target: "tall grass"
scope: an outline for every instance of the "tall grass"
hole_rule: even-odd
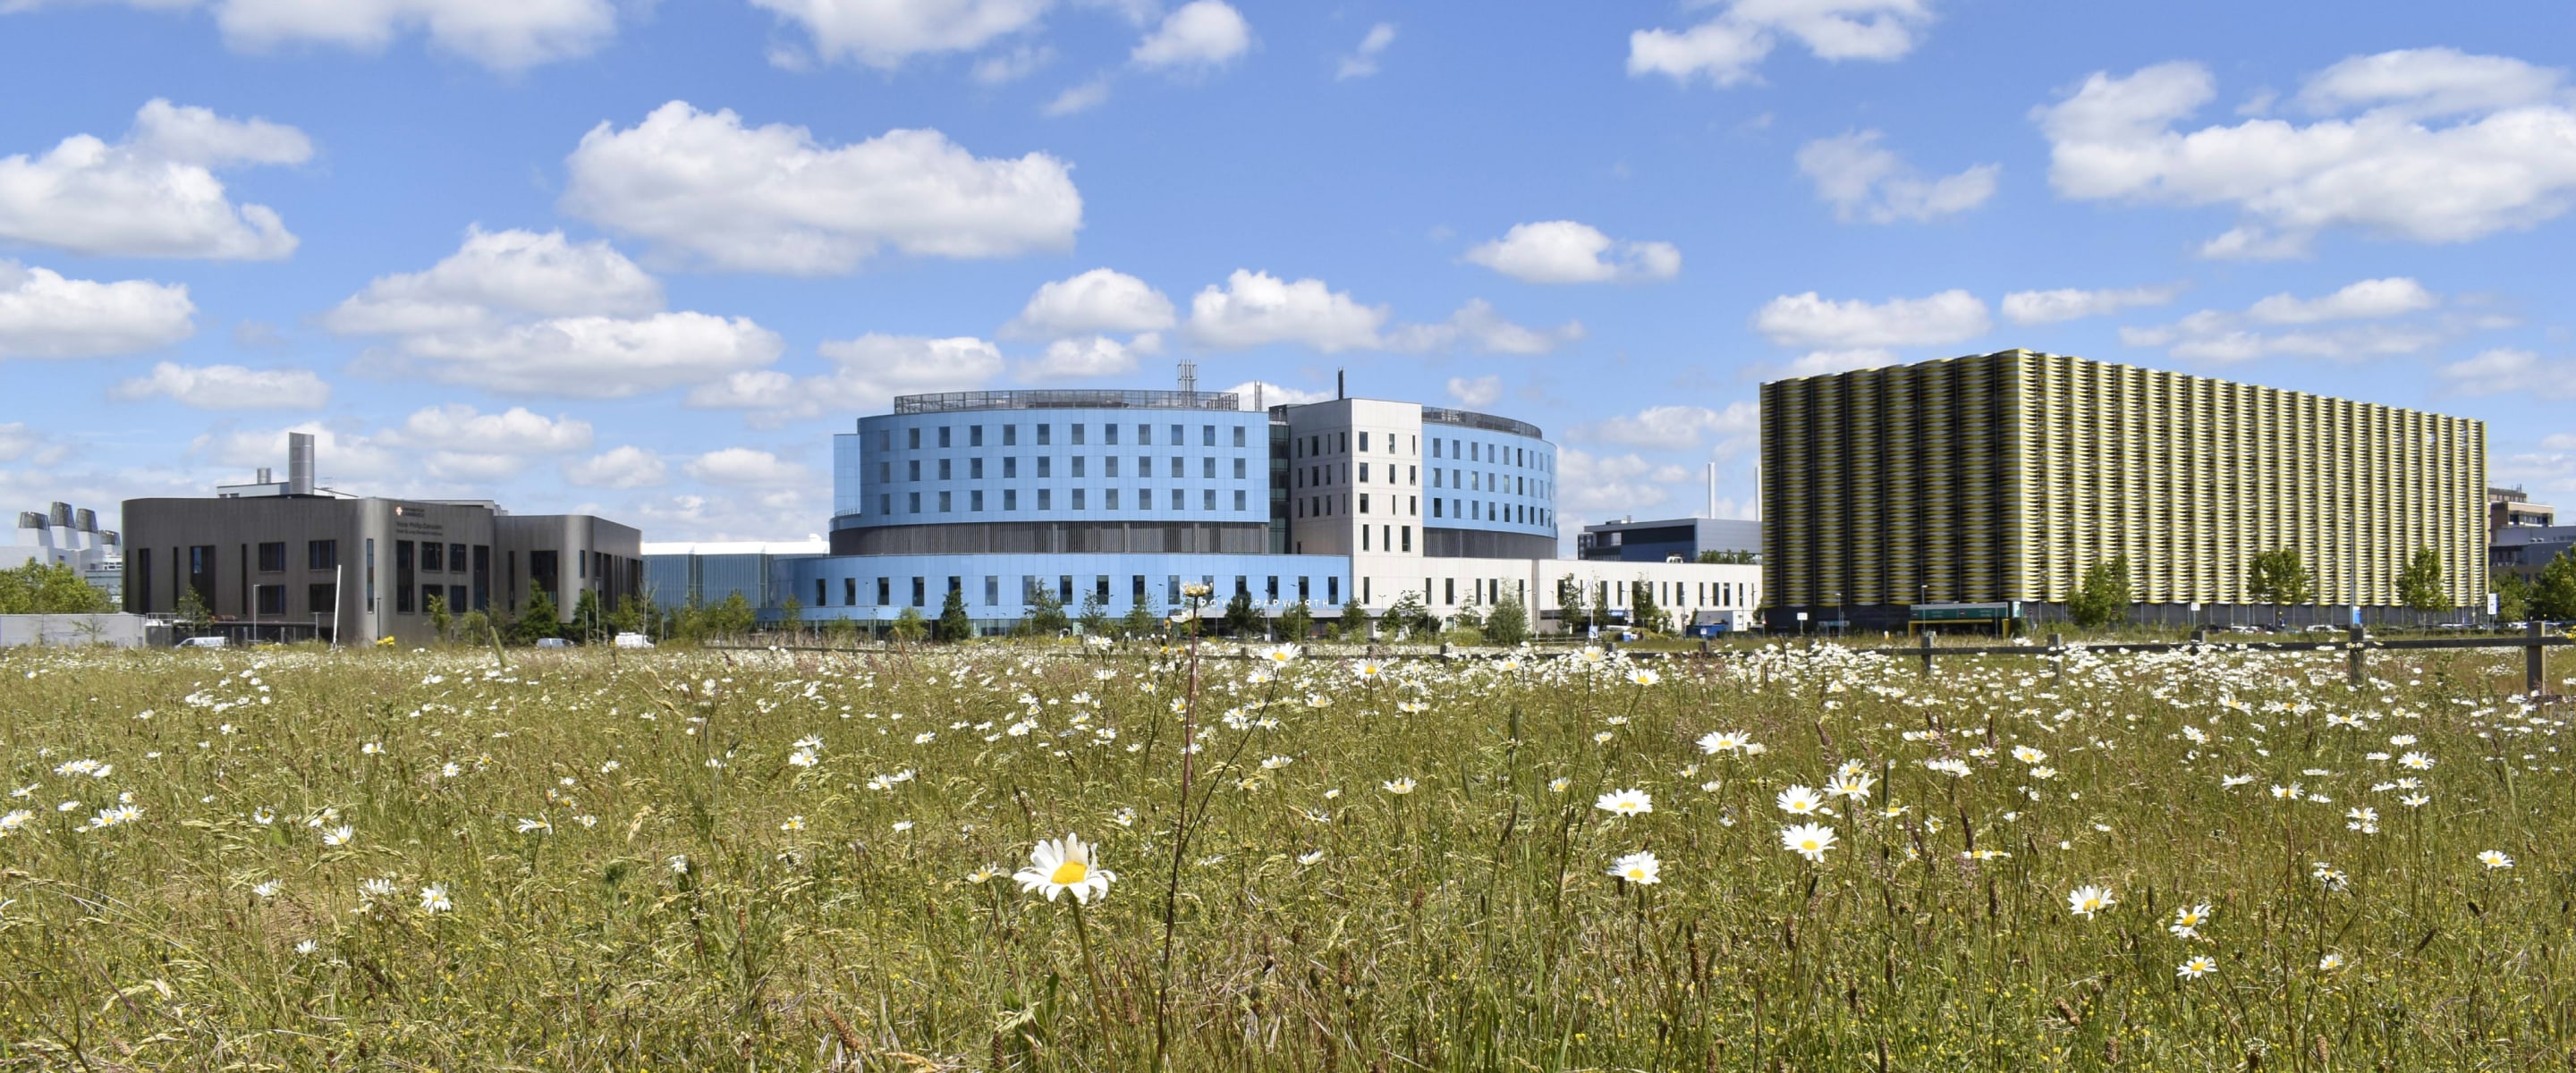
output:
[[[2576,1025],[2566,711],[2518,702],[2519,664],[2484,655],[2382,660],[2371,688],[2347,688],[2340,654],[2194,655],[1944,660],[1928,681],[1909,662],[1803,649],[1701,664],[1551,656],[1508,662],[1213,662],[1156,654],[1071,658],[998,647],[826,658],[757,653],[546,654],[496,666],[475,653],[11,653],[0,657],[0,756],[20,819],[0,841],[0,1069],[1145,1069],[1230,1069],[2527,1069],[2566,1066]],[[1096,840],[1111,890],[1082,909],[1022,892],[1010,878],[1040,837]],[[1838,844],[1813,863],[1783,848],[1780,790],[1825,786],[1839,768],[1873,778],[1869,797],[1830,801]],[[1661,859],[1660,883],[1614,880],[1610,862],[1642,849]],[[2069,912],[2072,889],[2107,886],[2117,902],[2089,919]],[[1652,811],[1619,817],[1594,801],[1628,788],[1650,794]],[[1761,752],[1703,752],[1710,731],[1743,732]],[[2197,939],[2170,933],[2176,909],[2207,903]],[[1181,749],[1189,744],[1195,824],[1182,823]],[[140,816],[99,825],[125,793]]]

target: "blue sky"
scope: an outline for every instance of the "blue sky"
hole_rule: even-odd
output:
[[[1345,368],[1355,394],[1461,404],[1535,421],[1564,447],[1567,520],[1700,512],[1703,463],[1719,463],[1722,515],[1751,498],[1755,385],[1776,376],[2026,346],[2486,419],[2494,477],[2576,506],[2576,362],[2568,212],[2576,197],[2576,22],[2562,4],[2408,5],[2079,4],[1841,0],[1496,5],[1105,0],[0,0],[0,508],[187,493],[281,462],[286,430],[321,431],[325,484],[374,495],[493,496],[521,511],[589,509],[644,526],[650,539],[799,538],[827,527],[829,435],[899,392],[1035,385],[1166,387],[1185,358],[1211,389],[1262,381],[1272,401],[1326,392]]]

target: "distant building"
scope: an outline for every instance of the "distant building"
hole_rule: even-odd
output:
[[[2522,488],[2491,487],[2487,490],[2488,522],[2491,543],[2495,542],[2496,535],[2509,528],[2526,527],[2548,527],[2556,524],[2554,507],[2531,503]]]
[[[2576,526],[2517,525],[2498,530],[2489,548],[2489,570],[2496,576],[2517,575],[2527,582],[2534,581],[2541,569],[2560,556],[2576,551]]]
[[[432,639],[432,600],[458,616],[472,609],[523,615],[540,589],[552,595],[559,620],[568,622],[583,592],[591,592],[608,612],[639,596],[644,582],[640,534],[635,528],[587,515],[513,515],[487,501],[421,501],[343,495],[316,488],[312,437],[293,434],[288,479],[223,486],[215,498],[128,499],[123,510],[127,542],[125,607],[129,612],[166,615],[178,611],[184,591],[193,591],[222,631],[269,638],[369,641],[388,636],[408,645]]]
[[[31,561],[50,566],[65,565],[81,573],[86,582],[106,592],[113,599],[121,599],[123,550],[119,532],[99,529],[93,511],[56,501],[45,511],[21,511],[8,543],[0,545],[0,569],[16,569]]]
[[[792,590],[787,564],[830,554],[828,541],[817,539],[803,542],[661,542],[641,545],[645,565],[645,598],[662,607],[716,606],[739,593],[753,609],[782,607],[791,596],[810,607],[817,602],[810,593],[798,597]]]
[[[1757,557],[1761,548],[1761,523],[1749,519],[1684,518],[1648,521],[1624,520],[1586,525],[1577,537],[1578,559],[1638,562],[1696,562],[1703,552],[1736,553]]]
[[[2211,621],[2233,614],[2270,620],[2274,610],[2247,590],[2249,559],[2273,548],[2295,548],[2314,579],[2314,607],[2290,612],[2295,619],[2349,621],[2327,606],[2395,607],[2398,577],[2420,549],[2433,549],[2455,607],[2480,607],[2487,589],[2485,424],[2473,420],[2023,350],[1779,381],[1762,385],[1764,566],[1775,630],[1803,611],[1810,621],[1845,619],[1866,630],[1907,628],[1919,604],[2001,603],[2037,614],[2055,614],[2092,566],[2123,556],[2144,615]]]

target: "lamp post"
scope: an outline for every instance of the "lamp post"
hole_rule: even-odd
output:
[[[1837,607],[1837,617],[1834,624],[1835,635],[1839,637],[1847,633],[1847,624],[1844,617],[1843,593],[1838,590],[1832,594]]]

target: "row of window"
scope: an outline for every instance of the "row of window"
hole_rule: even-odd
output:
[[[955,480],[954,459],[942,457],[931,461],[937,481]],[[1138,478],[1156,477],[1154,456],[1138,455],[1131,475]],[[1166,470],[1170,479],[1185,479],[1188,475],[1185,457],[1169,455]],[[1219,458],[1209,456],[1200,458],[1200,479],[1219,480]],[[1121,456],[1103,455],[1101,477],[1116,478],[1121,477]],[[1002,479],[1017,479],[1020,475],[1019,456],[1005,456],[1000,459]],[[986,476],[986,458],[967,458],[967,480],[983,480]],[[1034,477],[1053,478],[1053,456],[1034,456]],[[1067,456],[1070,477],[1086,477],[1088,455]],[[914,482],[924,481],[924,459],[906,460],[906,480]],[[1231,458],[1232,478],[1238,480],[1248,479],[1248,460],[1244,457]],[[877,480],[881,484],[893,483],[893,462],[880,460]]]
[[[307,543],[307,570],[330,570],[339,567],[337,540],[311,540]],[[261,542],[257,546],[257,571],[264,573],[284,572],[287,568],[287,542]]]
[[[1156,424],[1136,423],[1132,443],[1139,446],[1149,446],[1155,443]],[[986,445],[986,425],[965,425],[965,447],[982,447]],[[1103,422],[1098,426],[1102,445],[1119,445],[1123,425]],[[934,428],[935,445],[941,449],[956,446],[955,425]],[[1036,423],[1033,427],[1035,445],[1044,446],[1054,443],[1054,423]],[[1069,445],[1085,445],[1090,425],[1070,422],[1066,427]],[[1015,424],[999,425],[1000,446],[1017,446],[1020,442],[1020,426]],[[1163,443],[1174,446],[1185,445],[1187,425],[1171,422]],[[1219,446],[1219,425],[1205,424],[1200,426],[1200,446]],[[924,448],[924,429],[918,426],[905,429],[905,447],[916,450]],[[1231,429],[1231,447],[1247,447],[1246,426],[1234,425]],[[892,449],[890,431],[879,430],[877,449],[884,452]]]
[[[1527,448],[1452,439],[1446,440],[1447,447],[1444,456],[1443,441],[1434,437],[1432,457],[1482,462],[1519,468],[1545,470],[1547,455]]]
[[[1491,472],[1463,471],[1453,468],[1446,470],[1445,483],[1442,469],[1434,466],[1432,486],[1526,496],[1534,495],[1547,498],[1545,482],[1531,478]]]
[[[1431,439],[1432,457],[1481,462],[1524,469],[1547,470],[1547,455],[1530,448],[1435,437]],[[1358,451],[1351,452],[1353,432],[1311,434],[1294,438],[1296,457],[1302,458],[1341,454],[1372,454],[1373,437],[1369,431],[1356,432]],[[1383,446],[1383,453],[1419,457],[1419,437],[1382,433],[1374,436],[1374,442]]]
[[[1293,587],[1283,595],[1282,575],[1269,575],[1256,593],[1250,575],[1234,575],[1231,593],[1268,602],[1312,601],[1316,595],[1310,576],[1294,576]],[[1059,575],[1052,579],[1039,575],[1020,575],[1019,606],[1034,606],[1051,598],[1060,607],[1076,606],[1076,575]],[[862,604],[862,578],[841,578],[839,606],[895,606],[897,577],[875,577],[873,604]],[[1105,607],[1111,603],[1112,575],[1093,575],[1083,598]],[[983,607],[1002,607],[1003,575],[982,575]],[[929,576],[914,576],[909,579],[909,604],[913,608],[930,606]],[[1164,577],[1164,605],[1180,606],[1183,599],[1183,575],[1174,574]],[[1129,575],[1129,603],[1146,604],[1149,592],[1147,575]],[[815,607],[835,606],[829,578],[814,580]],[[1338,605],[1342,596],[1339,576],[1326,576],[1322,596],[1328,604]],[[943,592],[964,592],[965,575],[949,575]],[[1216,575],[1201,575],[1197,581],[1215,591]]]
[[[1159,506],[1156,488],[1133,489],[1133,510],[1188,511],[1188,489],[1167,489],[1167,506]],[[934,493],[935,513],[956,513],[957,494],[948,490]],[[1099,489],[1102,510],[1122,510],[1122,488]],[[987,511],[987,491],[973,490],[966,493],[966,512],[979,513]],[[999,492],[1001,512],[1014,512],[1021,509],[1019,489],[1004,489]],[[1219,489],[1200,489],[1200,511],[1213,512],[1220,510]],[[1054,489],[1033,489],[1036,511],[1054,510]],[[1069,489],[1069,510],[1089,510],[1087,488]],[[925,492],[907,492],[905,514],[924,514]],[[1248,491],[1239,489],[1231,491],[1231,510],[1238,513],[1248,511]],[[879,493],[879,515],[894,515],[892,493]]]
[[[1493,522],[1522,525],[1548,526],[1553,524],[1552,511],[1527,504],[1500,503],[1488,501],[1433,498],[1432,517]]]

